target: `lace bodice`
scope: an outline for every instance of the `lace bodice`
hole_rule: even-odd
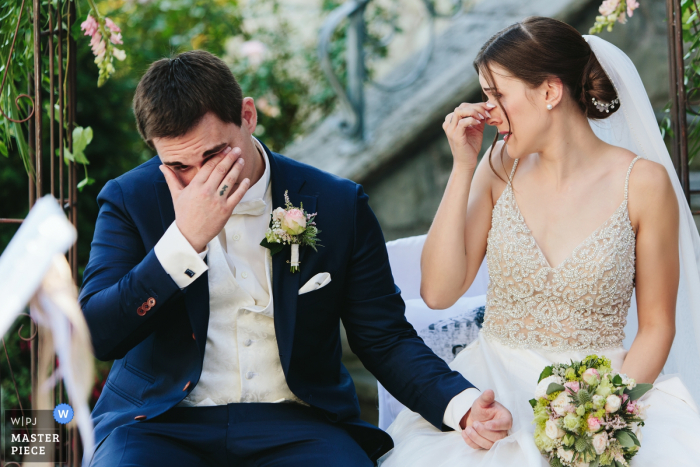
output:
[[[490,277],[486,302],[486,310],[482,332],[508,346],[518,348],[537,348],[563,351],[614,348],[622,345],[627,314],[634,286],[636,237],[630,221],[627,205],[629,176],[637,157],[630,164],[625,181],[624,200],[608,220],[588,237],[557,267],[550,266],[525,222],[515,199],[511,182],[517,165],[516,159],[507,186],[494,207],[487,245],[487,263]]]

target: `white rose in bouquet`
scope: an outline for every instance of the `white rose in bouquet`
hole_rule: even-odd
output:
[[[567,462],[571,462],[573,460],[574,452],[573,450],[570,450],[559,447],[557,451],[557,454],[561,460],[563,460]]]
[[[563,437],[565,433],[563,429],[559,425],[556,421],[552,420],[547,420],[545,428],[545,433],[549,438],[554,440],[559,439]]]
[[[607,432],[603,431],[602,433],[599,433],[593,436],[593,446],[597,454],[600,455],[604,452],[607,446],[608,440],[608,436]]]
[[[617,411],[620,407],[622,402],[620,396],[614,395],[610,395],[606,398],[605,411],[609,413],[613,413]]]
[[[562,391],[551,403],[551,407],[558,416],[563,416],[572,411],[571,400],[570,395],[566,391]]]

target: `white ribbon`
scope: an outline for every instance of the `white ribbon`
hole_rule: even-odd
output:
[[[294,268],[298,268],[300,263],[299,262],[299,244],[292,244],[291,247],[291,267]]]

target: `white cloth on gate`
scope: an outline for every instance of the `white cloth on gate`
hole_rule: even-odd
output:
[[[30,304],[31,317],[37,324],[42,345],[39,346],[38,393],[32,404],[32,409],[53,410],[54,404],[51,389],[59,378],[63,379],[69,403],[74,411],[74,418],[69,425],[77,425],[85,453],[92,453],[94,445],[94,433],[88,402],[93,383],[93,358],[89,331],[78,302],[78,293],[64,254],[76,240],[77,236],[75,229],[66,218],[56,199],[48,195],[37,201],[0,258],[0,334],[4,335],[20,313]],[[54,361],[54,351],[61,364],[52,375],[47,375]],[[85,461],[90,462],[90,454]]]

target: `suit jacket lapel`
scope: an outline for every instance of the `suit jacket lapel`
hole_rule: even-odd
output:
[[[294,336],[298,295],[301,273],[304,267],[304,258],[308,247],[300,247],[300,271],[296,273],[291,273],[289,263],[291,252],[287,245],[282,251],[273,256],[272,260],[273,272],[273,288],[275,328],[282,366],[285,374],[288,372]],[[286,167],[287,163],[281,158],[276,157],[267,147],[263,145],[266,151],[270,162],[273,209],[285,206],[284,192],[288,190],[288,195],[293,205],[299,207],[302,202],[305,211],[312,213],[316,210],[316,196],[300,194],[300,190],[305,185],[305,180],[297,176],[298,172],[290,167]]]
[[[185,303],[191,326],[195,336],[196,343],[200,351],[200,355],[203,359],[204,354],[207,334],[209,315],[209,303],[208,272],[205,272],[199,277],[183,291],[185,296]],[[158,173],[159,177],[154,182],[163,228],[163,234],[175,219],[175,213],[172,198],[168,187],[162,175]]]

